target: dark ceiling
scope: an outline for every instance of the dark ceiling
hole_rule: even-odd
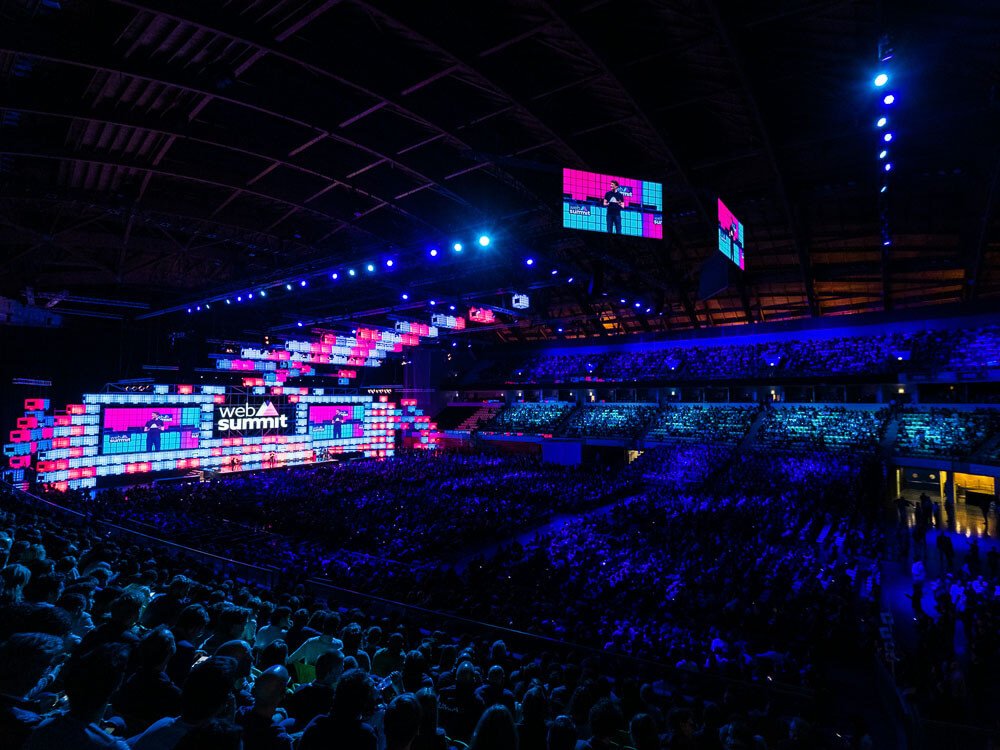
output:
[[[502,314],[488,335],[513,340],[652,331],[897,309],[1000,298],[996,195],[1000,178],[1000,14],[989,0],[723,2],[719,0],[544,2],[521,0],[457,3],[332,0],[0,0],[0,294],[26,302],[111,315],[154,314],[256,289],[255,300],[199,312],[221,330],[280,330],[297,322],[388,321],[395,315],[425,320],[432,309],[480,303],[509,307],[511,290],[530,291],[534,305],[521,319]],[[664,241],[612,237],[561,229],[561,167],[619,173],[664,182]],[[715,197],[721,196],[746,225],[747,265],[725,292],[699,300],[701,268],[715,252]],[[880,209],[876,89],[872,85],[880,36],[888,31],[893,45],[893,172]],[[457,239],[469,244],[484,230],[495,238],[490,248],[447,249]],[[356,267],[357,278],[330,278]],[[893,243],[882,246],[883,221]]]

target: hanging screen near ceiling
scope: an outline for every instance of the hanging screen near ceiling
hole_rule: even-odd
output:
[[[608,174],[595,173],[571,169],[563,169],[563,226],[567,228],[622,235],[662,239],[663,203],[663,184]]]

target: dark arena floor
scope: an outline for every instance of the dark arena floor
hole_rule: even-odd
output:
[[[1000,750],[1000,107],[1000,13],[982,0],[840,0],[424,3],[401,0],[0,0],[0,750]]]

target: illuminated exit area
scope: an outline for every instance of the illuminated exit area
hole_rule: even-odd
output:
[[[997,478],[992,476],[959,472],[939,471],[933,469],[897,467],[896,472],[896,496],[901,496],[913,503],[919,502],[922,495],[927,494],[938,507],[934,515],[939,516],[948,529],[969,537],[989,537],[1000,539],[998,532],[997,502]],[[914,523],[911,511],[909,525]]]

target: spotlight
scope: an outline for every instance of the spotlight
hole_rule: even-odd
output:
[[[881,87],[885,85],[888,81],[888,75],[884,73],[879,73],[874,79],[874,85],[877,87]]]
[[[453,341],[451,345],[453,348],[457,347],[457,341]]]
[[[436,257],[438,255],[438,251],[435,247],[429,251],[430,256],[432,257]]]
[[[450,311],[454,311],[456,309],[455,306],[456,305],[450,305],[449,308]]]
[[[409,295],[407,293],[403,293],[400,297],[404,300],[408,300],[409,299]]]
[[[202,307],[199,305],[195,307],[197,311],[201,311]]]
[[[641,303],[639,302],[635,302],[634,305],[635,308],[639,308],[641,307]]]
[[[561,333],[563,332],[563,328],[562,327],[558,327],[560,328],[557,328],[557,332]]]
[[[375,268],[373,264],[367,264],[366,269],[369,272],[374,272]]]
[[[391,259],[387,260],[386,259],[385,265],[388,267],[393,267],[394,263],[395,262]]]
[[[436,305],[436,301],[434,300],[430,300],[429,303],[431,306],[435,306]]]
[[[210,310],[211,309],[210,304],[206,303],[205,308],[206,310]]]
[[[227,305],[230,304],[231,304],[231,300],[227,298],[225,301]]]
[[[892,163],[890,162],[885,164],[884,169],[887,173],[888,172],[892,170]]]
[[[478,240],[480,246],[486,247],[490,244],[491,240],[489,236],[485,235],[481,235]]]
[[[626,304],[626,300],[623,298],[621,298],[620,301],[621,304]]]
[[[883,137],[884,142],[891,142],[893,139],[893,135],[890,131],[890,133],[886,133]]]
[[[266,290],[260,290],[259,294],[260,294],[261,297],[267,297]]]
[[[891,240],[889,239],[885,239],[883,242],[883,246],[890,246],[891,244]]]
[[[879,154],[879,159],[885,159],[887,155],[887,151],[886,150],[882,150]]]
[[[567,279],[567,283],[573,283],[574,279],[574,277],[570,277]]]
[[[462,244],[458,242],[456,242],[453,246],[454,252],[458,253],[462,252],[463,248]]]
[[[887,192],[887,185],[883,185],[880,189],[880,193],[884,193]]]
[[[253,299],[253,295],[252,293],[248,293],[247,298],[248,300]]]
[[[553,276],[558,274],[558,270],[557,269],[553,269],[551,272],[551,276],[552,274]]]
[[[303,287],[307,286],[307,281],[305,280],[301,280],[300,282],[300,286]]]
[[[189,313],[189,314],[193,312],[192,308],[188,307],[190,308],[187,308],[187,313]]]
[[[876,123],[877,127],[881,128],[885,126],[887,123],[887,118],[883,116],[878,119]]]
[[[298,321],[297,324],[298,327],[303,327],[303,323],[302,321]]]
[[[242,302],[242,296],[237,296],[237,302]]]
[[[645,314],[646,312],[647,314],[651,312],[651,308],[647,307],[645,310]]]
[[[335,272],[331,274],[331,279],[334,280],[338,280],[339,278],[339,273]]]
[[[357,274],[356,273],[355,269],[349,269],[348,274],[349,272],[349,276],[353,277]]]
[[[526,265],[531,266],[534,264],[534,260],[531,258],[529,258],[525,260]]]
[[[891,105],[894,103],[895,99],[893,94],[888,94],[890,95],[886,95],[883,99],[883,103],[887,105]]]
[[[286,290],[291,291],[292,289],[292,285],[289,283],[287,283],[286,286]]]

